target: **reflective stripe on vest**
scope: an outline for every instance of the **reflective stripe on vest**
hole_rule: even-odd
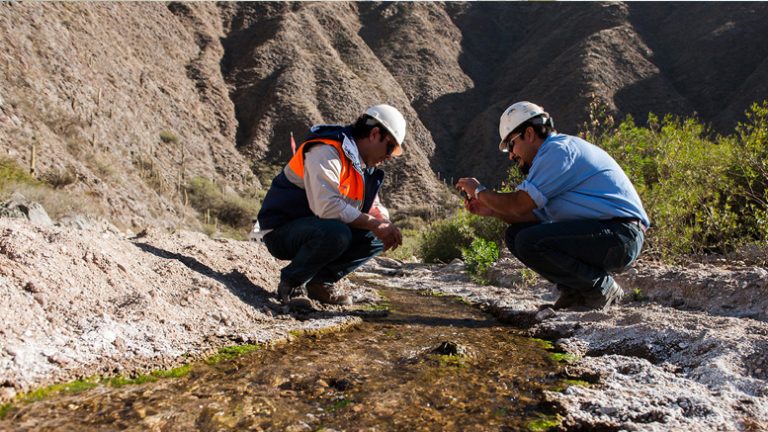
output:
[[[334,140],[318,138],[307,141],[301,144],[296,153],[290,160],[284,169],[284,173],[290,182],[305,190],[304,183],[304,151],[308,144],[311,145],[320,143],[333,146],[340,155],[341,165],[339,191],[345,201],[359,209],[362,207],[365,187],[363,177],[353,166],[351,161],[346,156],[342,148],[342,142]]]

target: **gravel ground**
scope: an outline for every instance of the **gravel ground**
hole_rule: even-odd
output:
[[[33,225],[26,220],[2,217],[0,221],[0,363],[0,401],[8,401],[21,392],[49,384],[95,375],[133,374],[170,367],[207,356],[222,346],[244,343],[260,343],[290,338],[290,331],[340,326],[359,320],[353,311],[336,308],[305,316],[291,315],[273,299],[282,262],[273,259],[261,244],[213,238],[193,232],[162,233],[149,231],[128,238],[107,224],[71,224],[83,227]],[[425,289],[461,296],[535,337],[553,340],[556,348],[578,358],[565,368],[567,376],[589,382],[587,386],[574,385],[562,392],[549,392],[545,395],[561,414],[563,430],[768,430],[768,326],[766,322],[768,271],[764,268],[723,261],[678,268],[642,262],[617,278],[628,293],[626,302],[608,312],[554,312],[544,306],[556,299],[549,283],[524,277],[519,261],[504,256],[489,273],[490,286],[470,283],[461,261],[446,265],[403,264],[386,258],[376,259],[361,269],[356,278],[375,278],[377,283],[408,289]],[[359,302],[373,301],[376,293],[347,281],[346,287]]]

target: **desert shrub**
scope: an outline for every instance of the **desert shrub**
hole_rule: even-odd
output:
[[[18,192],[30,201],[39,203],[54,221],[68,215],[81,214],[98,217],[105,216],[105,211],[94,198],[79,192],[70,192],[54,189],[52,184],[49,184],[45,174],[43,182],[39,181],[32,176],[14,161],[6,158],[0,158],[0,200],[4,200],[11,196],[14,192]]]
[[[179,139],[176,135],[169,131],[163,131],[160,132],[159,136],[162,142],[167,143],[171,143],[175,144],[179,142]]]
[[[474,282],[485,283],[485,271],[499,258],[499,248],[496,242],[484,239],[480,237],[477,237],[472,240],[470,247],[461,249],[462,257],[466,265],[466,269]]]
[[[89,153],[85,158],[87,165],[97,174],[103,179],[110,178],[115,174],[115,168],[114,159],[107,153],[97,152],[95,153]]]
[[[754,104],[747,113],[747,122],[738,125],[735,136],[715,135],[696,119],[667,116],[661,119],[650,113],[646,126],[637,126],[632,117],[628,117],[616,127],[593,127],[584,133],[587,139],[609,152],[625,170],[635,186],[653,223],[653,229],[648,232],[646,251],[661,258],[674,259],[687,254],[708,253],[726,253],[749,241],[765,241],[768,233],[766,226],[766,207],[768,183],[768,138],[768,104]],[[612,119],[605,119],[605,123],[612,123]]]
[[[29,171],[21,167],[15,160],[8,158],[0,158],[0,188],[5,188],[11,184],[37,184],[38,182],[29,172]]]
[[[165,193],[168,189],[168,185],[155,163],[151,155],[139,153],[132,153],[131,158],[132,165],[138,170],[139,177],[150,187],[157,192],[161,194]]]
[[[412,217],[408,216],[404,217],[393,216],[392,221],[399,229],[404,230],[410,230],[418,232],[418,231],[423,229],[427,226],[427,222],[424,221],[424,219],[417,217]]]
[[[59,189],[74,183],[77,181],[77,175],[73,167],[70,166],[65,168],[54,168],[42,174],[41,177],[42,181],[49,185],[55,189]]]
[[[731,206],[736,209],[742,209],[740,216],[741,227],[744,231],[741,236],[751,239],[764,240],[768,239],[768,102],[763,100],[762,104],[754,104],[746,114],[747,121],[738,125],[736,129],[736,138],[734,144],[733,158],[728,168],[728,173],[733,179],[735,185],[731,199]]]
[[[209,214],[221,223],[237,229],[250,229],[253,219],[257,213],[259,205],[258,201],[241,196],[234,192],[226,192],[209,179],[198,177],[191,180],[186,187],[190,205],[202,214]],[[210,224],[211,220],[205,222]]]
[[[61,219],[66,216],[77,215],[86,215],[98,218],[107,216],[107,212],[96,198],[86,193],[79,192],[53,189],[45,184],[38,184],[36,185],[18,185],[13,189],[20,193],[30,201],[40,203],[52,220],[56,221]]]
[[[403,237],[403,244],[396,249],[386,251],[383,255],[387,257],[404,261],[409,261],[414,257],[419,255],[420,239],[420,230],[416,229],[406,228],[401,224],[397,225],[401,230]]]
[[[434,222],[428,226],[419,239],[418,256],[423,260],[430,263],[441,262],[446,263],[461,256],[461,249],[469,246],[473,238],[471,230],[466,222],[466,218],[459,214],[451,218]]]
[[[459,209],[452,217],[434,222],[423,231],[419,239],[418,256],[426,262],[448,262],[456,258],[462,257],[462,249],[470,248],[473,240],[478,238],[495,243],[497,250],[503,246],[503,240],[506,224],[494,218],[486,218],[474,215],[463,209]]]
[[[474,236],[474,237],[483,239],[494,242],[498,248],[504,247],[504,236],[508,224],[498,219],[491,217],[482,217],[468,213],[466,213],[466,222]]]

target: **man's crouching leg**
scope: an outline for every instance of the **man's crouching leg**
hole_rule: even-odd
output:
[[[351,296],[342,292],[336,283],[340,280],[383,251],[383,243],[368,230],[352,229],[350,243],[347,249],[343,254],[320,270],[307,285],[307,289],[309,297],[322,303],[341,305],[347,305],[352,304],[353,300]]]
[[[295,220],[272,231],[264,237],[265,244],[272,255],[279,259],[292,261],[281,270],[281,278],[278,287],[278,299],[285,304],[301,302],[311,304],[305,284],[312,279],[329,264],[345,253],[348,249],[352,240],[352,232],[347,225],[339,221],[322,219],[315,217],[308,217]]]

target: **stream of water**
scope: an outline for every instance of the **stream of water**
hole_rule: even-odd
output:
[[[557,386],[557,366],[541,343],[520,336],[516,330],[496,322],[492,317],[453,298],[426,296],[406,290],[383,290],[391,308],[388,315],[364,319],[363,323],[340,331],[303,335],[288,343],[275,345],[216,365],[195,364],[189,374],[181,378],[120,387],[102,386],[76,394],[63,394],[14,407],[0,423],[0,430],[156,430],[385,431],[486,431],[527,430],[530,422],[540,414],[541,391]]]

